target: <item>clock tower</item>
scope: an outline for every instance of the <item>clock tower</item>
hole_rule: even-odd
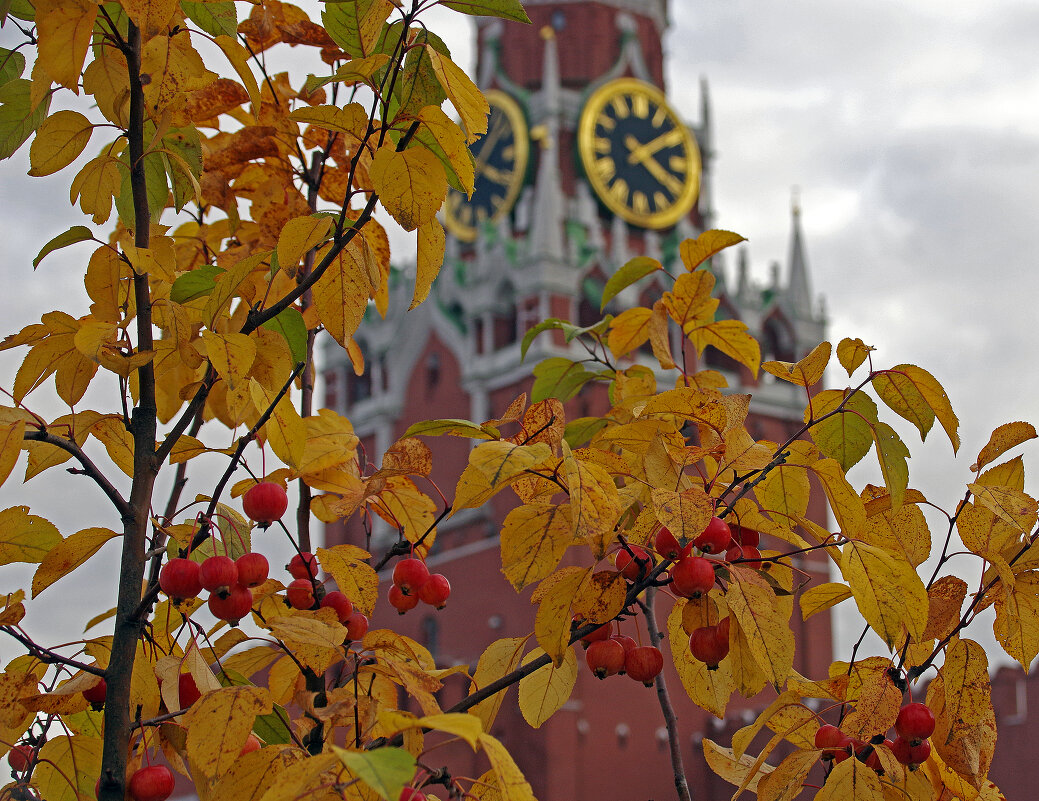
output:
[[[536,338],[523,360],[520,345],[525,331],[550,316],[588,325],[599,320],[603,287],[611,274],[636,255],[658,259],[669,272],[681,271],[679,244],[716,225],[711,191],[714,149],[706,83],[696,109],[678,107],[665,91],[663,46],[668,7],[666,0],[526,0],[531,25],[481,18],[476,22],[476,80],[491,104],[488,132],[472,146],[477,180],[472,198],[452,192],[440,214],[447,233],[446,259],[428,300],[410,313],[411,268],[400,264],[385,320],[369,315],[354,338],[365,355],[366,373],[356,376],[341,348],[329,347],[324,356],[325,405],[348,415],[373,462],[415,421],[437,418],[496,419],[519,394],[530,391],[532,367],[546,357],[574,355],[569,344],[547,335]],[[598,682],[584,667],[568,704],[535,733],[519,715],[513,693],[506,697],[493,732],[507,743],[541,801],[674,797],[674,789],[661,713],[654,692],[632,682]],[[534,609],[526,592],[519,596],[501,575],[498,537],[509,503],[503,492],[481,509],[465,509],[441,522],[428,564],[455,586],[448,608],[381,620],[427,645],[442,665],[474,664],[490,641],[532,632]],[[754,280],[746,250],[732,264],[717,255],[709,266],[717,278],[718,317],[741,319],[762,344],[762,359],[796,360],[825,338],[825,316],[812,290],[796,206],[787,260],[772,265],[765,281]],[[747,430],[756,438],[782,441],[799,428],[804,398],[793,385],[754,376],[710,346],[696,362],[721,372],[732,390],[754,394]],[[731,795],[704,765],[699,739],[743,724],[740,716],[768,702],[733,700],[731,720],[718,721],[690,704],[672,670],[668,682],[679,713],[683,756],[695,798]],[[797,671],[824,676],[831,657],[829,618],[823,613],[800,625]],[[434,452],[434,481],[449,499],[468,458],[469,441],[451,436],[426,440]],[[602,387],[591,387],[565,405],[567,419],[604,413],[610,406]],[[613,302],[649,305],[669,287],[643,281]],[[356,522],[327,527],[328,542],[366,543]],[[372,546],[379,556],[393,540],[396,532],[375,529]],[[826,575],[826,560],[808,554],[798,567]],[[461,689],[447,686],[440,701],[445,709],[461,697]],[[821,505],[808,513],[826,523]]]

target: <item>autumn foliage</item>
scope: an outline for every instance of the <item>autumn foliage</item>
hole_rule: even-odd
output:
[[[38,563],[31,585],[0,596],[0,634],[24,651],[0,672],[0,746],[13,772],[1,798],[165,798],[171,769],[189,778],[202,799],[385,798],[532,799],[531,787],[491,728],[506,688],[517,683],[522,714],[536,728],[553,716],[574,689],[583,639],[593,671],[663,686],[662,659],[672,661],[686,695],[720,717],[735,694],[763,697],[761,713],[726,745],[704,740],[706,760],[719,775],[763,799],[998,799],[987,779],[997,737],[985,653],[966,631],[981,611],[994,606],[996,639],[1027,670],[1039,650],[1035,501],[1024,493],[1022,458],[999,459],[1037,433],[1025,422],[1001,426],[979,453],[961,499],[927,499],[909,485],[909,449],[889,421],[903,417],[925,438],[936,422],[958,451],[958,421],[938,380],[914,364],[880,368],[864,342],[822,343],[796,363],[762,362],[759,345],[739,320],[717,320],[710,258],[742,238],[713,230],[681,245],[682,271],[653,308],[633,307],[585,329],[554,318],[531,328],[523,341],[562,334],[574,353],[533,366],[533,390],[491,421],[437,420],[416,424],[384,454],[361,454],[349,418],[313,405],[313,339],[323,329],[366,369],[353,336],[368,310],[387,312],[390,240],[372,214],[380,207],[418,241],[412,307],[425,300],[444,256],[444,232],[436,216],[450,187],[473,190],[472,144],[485,129],[488,104],[420,16],[428,5],[525,21],[516,0],[328,2],[318,21],[286,2],[9,0],[0,15],[25,42],[0,54],[0,156],[7,158],[28,141],[33,176],[70,168],[70,196],[96,228],[78,225],[44,245],[32,266],[60,247],[82,248],[88,313],[49,312],[2,343],[25,354],[0,406],[0,479],[8,481],[25,450],[25,480],[70,463],[111,507],[111,526],[64,533],[24,505],[0,511],[0,563]],[[502,570],[517,591],[534,586],[535,624],[529,637],[494,641],[475,665],[444,668],[420,644],[388,628],[368,628],[376,605],[450,607],[451,586],[423,565],[441,520],[506,492],[514,501],[500,533]],[[108,630],[69,646],[34,642],[20,625],[36,596],[85,563],[111,538],[122,541],[118,606],[88,623]],[[745,428],[752,397],[724,392],[724,376],[694,366],[706,347],[718,348],[754,377],[764,372],[804,390],[804,426],[786,442],[755,440]],[[821,614],[840,604],[854,605],[889,653],[834,662],[826,676],[798,675],[791,618]],[[388,520],[401,539],[378,554],[352,545],[314,547],[311,522]],[[426,437],[468,437],[475,447],[449,501],[422,483],[433,467]],[[426,746],[447,737],[466,743],[486,760],[482,776],[457,776]],[[603,416],[566,420],[563,403],[593,381],[608,384],[611,409]],[[298,553],[286,572],[269,567],[255,533],[270,526],[289,534]],[[980,587],[943,573],[954,534],[984,568]],[[640,257],[609,278],[602,303],[663,267]],[[309,74],[269,73],[265,55],[292,47],[306,51]],[[627,643],[602,625],[633,614],[644,615],[652,644]],[[120,404],[95,411],[82,405],[95,378],[119,386]],[[434,693],[455,673],[470,687],[463,700],[444,710]],[[832,582],[800,570],[798,557],[812,550],[832,560]],[[869,456],[883,482],[854,488],[846,473]],[[185,493],[193,466],[219,463],[218,478]],[[831,529],[808,517],[810,499],[821,492],[836,524]],[[69,411],[48,420],[36,402],[53,392]],[[824,389],[827,370],[847,372],[851,387]],[[58,107],[71,94],[86,96],[90,112]],[[689,798],[678,754],[672,764],[679,796]],[[169,471],[173,493],[158,498],[156,479]],[[665,700],[661,711],[674,739],[674,711]],[[933,539],[925,510],[943,526]],[[299,508],[285,509],[290,485]],[[762,731],[768,743],[747,753]]]

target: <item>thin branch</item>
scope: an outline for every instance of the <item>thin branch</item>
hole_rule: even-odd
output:
[[[64,656],[52,650],[38,645],[29,638],[11,626],[0,626],[0,630],[17,640],[29,650],[29,655],[46,664],[60,664],[104,678],[106,674],[105,670],[93,665],[86,664]]]

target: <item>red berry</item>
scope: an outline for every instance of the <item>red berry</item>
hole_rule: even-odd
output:
[[[426,795],[420,791],[414,788],[405,786],[407,787],[402,788],[398,801],[426,801]]]
[[[618,551],[615,557],[616,567],[627,580],[634,582],[644,578],[653,565],[652,559],[643,548],[636,546],[629,546],[631,553],[624,549]]]
[[[754,546],[741,546],[737,545],[727,550],[725,556],[726,560],[730,562],[738,561],[742,566],[754,569],[761,569],[763,565],[760,552]]]
[[[238,583],[238,573],[234,560],[227,556],[212,556],[203,561],[199,573],[200,580],[203,588],[221,596],[225,597],[230,593],[231,587]]]
[[[101,678],[96,684],[82,692],[85,699],[96,707],[105,703],[107,691],[107,685],[105,679]]]
[[[633,650],[638,647],[636,641],[632,638],[626,635],[616,634],[609,638],[620,643],[624,650],[626,656]]]
[[[31,763],[33,750],[32,747],[27,744],[22,743],[14,746],[9,752],[7,756],[9,764],[13,771],[20,773],[26,771]]]
[[[238,584],[233,584],[227,596],[223,597],[217,593],[211,594],[208,600],[208,606],[211,613],[219,619],[225,620],[234,626],[251,611],[253,598],[251,590]]]
[[[137,770],[131,777],[128,784],[129,795],[136,801],[165,801],[173,792],[175,780],[171,770],[164,765],[153,765]]]
[[[663,658],[659,649],[653,646],[639,646],[627,652],[625,660],[625,672],[633,679],[641,682],[647,686],[651,686],[655,678],[663,669]]]
[[[602,679],[618,673],[624,668],[625,656],[623,645],[615,640],[610,639],[593,642],[589,647],[586,653],[586,661],[589,667],[597,678]]]
[[[395,565],[392,576],[393,583],[405,596],[417,593],[422,586],[429,578],[430,574],[423,560],[411,557],[400,561]]]
[[[418,596],[421,601],[438,609],[444,608],[451,593],[451,586],[447,578],[441,574],[432,574],[421,586],[418,591]]]
[[[202,585],[199,577],[200,567],[199,563],[185,558],[175,558],[168,561],[161,569],[159,577],[160,588],[172,599],[191,599],[197,597],[202,590]]]
[[[243,510],[249,518],[263,525],[268,525],[273,522],[281,519],[288,506],[288,499],[286,491],[281,485],[273,482],[266,481],[254,485],[243,495]]]
[[[345,594],[337,590],[326,593],[320,603],[320,608],[333,608],[336,612],[340,623],[345,623],[353,613],[353,604]]]
[[[680,560],[671,567],[671,588],[677,595],[687,598],[698,598],[710,591],[715,582],[714,564],[705,558],[691,556]]]
[[[262,745],[258,737],[254,734],[250,733],[240,752],[240,756],[260,749]]]
[[[195,680],[190,673],[180,673],[178,680],[178,695],[181,708],[186,709],[193,705],[201,696]]]
[[[678,540],[670,530],[665,527],[661,527],[656,534],[654,547],[659,556],[667,560],[676,561],[686,554]]]
[[[286,567],[290,574],[296,579],[311,579],[317,577],[318,565],[316,558],[311,552],[303,552],[294,555]]]
[[[694,545],[705,553],[719,553],[725,551],[731,543],[732,538],[729,526],[721,519],[713,516],[704,531],[694,539]]]
[[[587,650],[590,644],[597,641],[609,639],[611,628],[609,623],[601,625],[582,637],[581,641]],[[581,628],[588,622],[576,615],[572,618],[576,628]]]
[[[901,709],[895,723],[895,730],[898,735],[908,741],[911,746],[917,745],[931,735],[935,728],[935,719],[933,713],[926,704],[916,702],[908,704]]]
[[[315,604],[314,588],[312,582],[307,579],[295,579],[287,585],[286,595],[290,605],[294,608],[300,610],[307,610],[313,608]]]
[[[692,656],[696,659],[704,662],[709,670],[717,669],[719,663],[728,653],[730,644],[726,640],[723,645],[718,638],[716,625],[695,629],[690,636],[689,645]]]
[[[243,555],[237,559],[235,563],[238,574],[238,583],[243,586],[251,588],[263,584],[267,579],[269,572],[269,562],[261,553],[250,552]]]
[[[835,758],[837,749],[844,746],[847,739],[846,735],[837,727],[829,724],[820,727],[817,731],[814,739],[815,747],[824,749],[821,758],[824,760],[831,760]]]
[[[731,526],[732,537],[735,544],[753,547],[758,547],[760,540],[760,533],[756,530],[739,526]]]
[[[909,740],[899,736],[890,745],[891,750],[895,757],[900,763],[908,766],[912,769],[926,761],[931,752],[931,745],[929,741],[923,741],[916,745],[912,745]]]
[[[389,603],[402,615],[414,608],[418,605],[419,599],[417,594],[405,595],[402,590],[397,584],[390,585],[388,596]]]
[[[368,618],[360,612],[354,611],[345,622],[347,630],[347,638],[354,641],[361,640],[368,631],[369,623]]]
[[[877,752],[877,746],[855,740],[854,743],[857,758],[869,768],[879,773],[883,773],[883,767]]]

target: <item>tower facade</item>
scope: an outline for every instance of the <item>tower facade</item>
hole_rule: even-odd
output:
[[[697,110],[673,108],[665,92],[663,38],[667,23],[667,0],[527,0],[532,25],[482,19],[476,24],[477,82],[492,104],[487,134],[472,146],[477,178],[474,196],[451,195],[441,215],[447,231],[447,257],[428,301],[407,313],[413,281],[392,281],[388,318],[367,317],[355,338],[365,356],[366,373],[358,378],[339,348],[324,353],[325,404],[349,416],[368,454],[375,460],[415,421],[437,418],[495,419],[531,384],[531,368],[545,357],[574,355],[567,343],[543,334],[521,360],[523,332],[550,316],[588,325],[600,319],[603,287],[610,275],[634,256],[652,256],[670,272],[681,271],[679,244],[716,225],[711,190],[714,153],[706,83]],[[505,700],[494,731],[509,746],[540,799],[667,798],[674,794],[666,737],[655,693],[633,682],[599,682],[583,669],[570,702],[536,733],[517,712],[514,694]],[[534,613],[528,591],[518,595],[501,574],[498,536],[510,502],[503,492],[484,508],[463,510],[440,523],[428,563],[456,586],[444,612],[393,617],[391,625],[427,645],[442,664],[474,664],[490,641],[532,632]],[[717,255],[710,266],[717,279],[718,316],[743,320],[762,344],[762,359],[796,360],[825,338],[825,316],[813,294],[797,208],[793,209],[789,258],[762,284],[752,280],[746,250],[730,265]],[[766,376],[755,378],[719,351],[707,348],[700,363],[722,372],[732,390],[754,394],[747,429],[757,439],[783,441],[800,427],[804,391]],[[743,725],[741,715],[759,705],[753,701],[732,705],[732,718],[718,722],[691,704],[670,670],[670,691],[679,709],[682,748],[696,798],[711,798],[723,790],[704,765],[698,738]],[[829,617],[819,614],[802,625],[796,669],[806,675],[824,675],[831,658]],[[433,481],[449,496],[468,459],[469,440],[443,437],[427,440],[434,453]],[[605,391],[592,387],[566,404],[567,419],[604,413],[609,407]],[[640,282],[618,300],[651,305],[668,286]],[[329,526],[327,541],[365,544],[359,525]],[[826,573],[825,559],[805,556],[799,568]],[[449,686],[440,702],[445,708],[455,701]],[[825,523],[822,504],[809,513]],[[380,553],[378,528],[372,542]]]

